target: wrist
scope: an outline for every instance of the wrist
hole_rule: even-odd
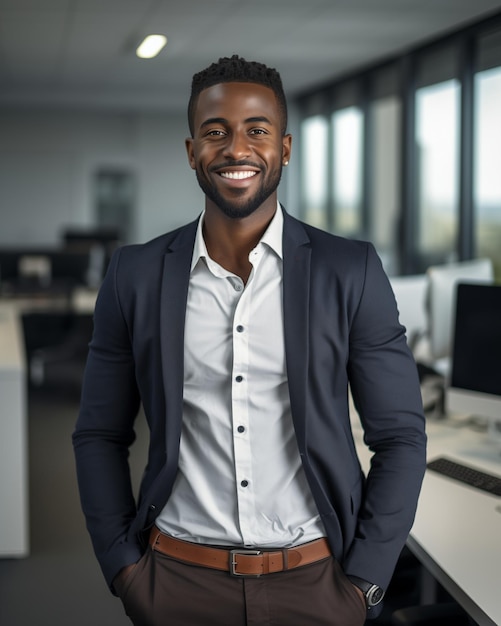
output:
[[[363,595],[366,605],[367,611],[380,604],[383,599],[385,591],[377,585],[355,576],[347,575],[348,579],[360,590]]]

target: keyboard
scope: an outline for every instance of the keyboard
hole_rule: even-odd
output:
[[[433,471],[445,476],[461,482],[472,487],[482,490],[492,495],[501,496],[501,477],[487,473],[453,461],[443,457],[441,457],[431,461],[427,464],[427,468]]]

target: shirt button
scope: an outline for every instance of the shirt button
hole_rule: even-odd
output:
[[[241,333],[242,332],[244,331],[244,326],[240,325],[239,324],[236,328],[237,332]]]
[[[242,291],[242,285],[238,283],[237,283],[234,285],[234,289],[238,292]]]
[[[239,375],[235,377],[236,382],[242,382],[243,380],[243,376]]]
[[[246,480],[242,480],[240,484],[241,484],[241,486],[245,488],[246,487],[248,486],[249,482]]]
[[[241,433],[245,432],[245,427],[240,425],[241,426],[238,426],[237,430],[240,434]]]

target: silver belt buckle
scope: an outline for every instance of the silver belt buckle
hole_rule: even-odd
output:
[[[261,574],[243,574],[236,571],[237,563],[235,557],[240,554],[245,555],[257,556],[262,555],[262,551],[258,550],[232,549],[234,550],[230,550],[229,557],[230,575],[236,577],[251,577],[256,578],[261,576]]]

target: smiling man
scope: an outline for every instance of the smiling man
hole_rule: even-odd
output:
[[[232,626],[360,626],[377,612],[412,523],[425,465],[425,433],[418,379],[389,284],[371,244],[347,240],[319,231],[290,217],[277,201],[277,186],[291,153],[291,137],[287,132],[287,104],[278,72],[236,56],[222,59],[194,76],[188,114],[191,135],[186,141],[189,162],[205,195],[205,210],[197,221],[143,245],[125,246],[114,255],[99,294],[74,443],[82,504],[97,557],[112,591],[118,595],[135,625]],[[140,403],[151,431],[149,455],[137,503],[133,498],[127,456]],[[365,429],[365,440],[374,453],[370,474],[362,474],[350,428],[348,385]]]
[[[187,139],[187,148],[191,167],[196,170],[197,179],[207,198],[207,205],[214,205],[229,217],[247,217],[263,205],[271,208],[271,216],[277,207],[275,193],[281,178],[282,164],[288,163],[291,147],[291,136],[284,133],[284,114],[277,106],[276,96],[268,86],[237,82],[219,84],[205,89],[197,98],[197,109],[193,114],[193,138]]]

